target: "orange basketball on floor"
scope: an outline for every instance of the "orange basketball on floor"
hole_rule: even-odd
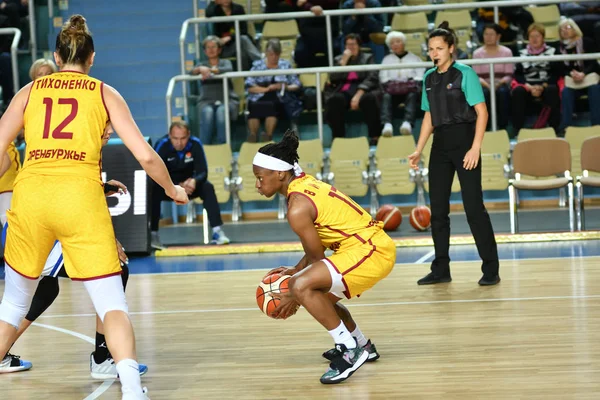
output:
[[[399,209],[392,205],[387,204],[380,207],[376,215],[376,220],[384,222],[384,230],[396,230],[400,225],[402,221],[402,215]]]
[[[418,231],[423,231],[427,230],[430,226],[431,222],[431,210],[426,206],[419,206],[412,209],[410,215],[410,223],[413,228]]]
[[[277,273],[264,277],[262,281],[260,282],[256,291],[256,298],[259,309],[268,316],[271,317],[272,312],[276,309],[280,301],[272,297],[272,294],[276,294],[288,292],[289,290],[288,286],[290,277],[289,275],[282,275]]]

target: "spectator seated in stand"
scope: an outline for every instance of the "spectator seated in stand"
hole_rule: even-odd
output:
[[[202,79],[200,97],[196,106],[196,109],[199,116],[199,125],[200,139],[203,144],[222,144],[226,142],[226,134],[225,107],[223,101],[223,79],[218,78],[219,75],[233,71],[233,67],[231,62],[220,58],[221,48],[221,42],[219,38],[212,35],[203,40],[203,47],[207,60],[200,63],[192,69],[192,75],[201,75]],[[236,121],[239,110],[239,99],[236,93],[234,92],[230,81],[228,79],[229,91],[229,113],[230,121]],[[216,141],[212,140],[216,130]]]
[[[211,244],[226,244],[230,242],[221,227],[223,224],[219,204],[216,197],[214,187],[207,179],[207,163],[202,144],[199,139],[191,136],[188,125],[184,122],[176,121],[171,124],[168,135],[158,140],[155,146],[155,150],[163,160],[168,170],[172,180],[184,188],[190,199],[200,197],[203,201],[203,205],[207,212],[209,221],[213,231]],[[152,181],[151,216],[151,246],[157,250],[163,248],[158,234],[161,206],[161,201],[172,201],[158,184]]]
[[[393,130],[392,121],[393,117],[393,111],[397,108],[399,104],[404,103],[404,120],[399,130],[402,135],[411,135],[419,107],[422,87],[422,79],[425,72],[425,68],[412,68],[408,69],[388,69],[379,71],[379,78],[383,91],[381,107],[381,121],[384,125],[381,135],[386,136],[393,136]],[[417,63],[422,61],[418,56],[405,50],[406,36],[401,32],[392,31],[387,34],[386,43],[391,52],[383,58],[382,65],[399,65],[405,63]]]
[[[351,15],[345,16],[342,28],[342,37],[339,39],[343,40],[350,33],[358,34],[363,44],[369,43],[370,39],[370,34],[375,33],[382,33],[385,23],[385,14],[367,14],[365,15]],[[366,8],[381,8],[381,3],[377,0],[345,0],[342,6],[342,9],[348,10],[352,9],[359,10]]]

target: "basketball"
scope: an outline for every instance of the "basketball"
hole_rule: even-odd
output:
[[[430,226],[431,220],[431,210],[426,206],[419,206],[412,209],[410,215],[410,223],[413,228],[418,231],[423,231],[427,230]]]
[[[390,231],[391,230],[396,230],[400,225],[402,221],[402,214],[398,208],[389,204],[387,204],[380,207],[376,215],[376,220],[384,222],[384,230]]]
[[[279,300],[273,298],[270,294],[276,294],[288,292],[288,287],[290,275],[273,274],[265,277],[260,283],[256,291],[256,298],[259,309],[268,316],[271,317],[272,312],[276,309],[279,304]]]

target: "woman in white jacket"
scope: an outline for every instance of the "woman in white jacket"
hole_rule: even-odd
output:
[[[406,68],[404,69],[390,69],[380,71],[379,76],[383,91],[383,97],[381,107],[381,121],[384,125],[382,132],[382,136],[393,136],[393,130],[392,121],[393,111],[400,103],[405,103],[405,111],[404,120],[400,128],[400,133],[404,135],[410,135],[415,121],[420,97],[422,79],[425,72],[424,68]],[[386,36],[386,43],[391,52],[382,60],[382,65],[422,62],[421,58],[414,54],[405,50],[405,45],[406,37],[402,32],[392,31]]]

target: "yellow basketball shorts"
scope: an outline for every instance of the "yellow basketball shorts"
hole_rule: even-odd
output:
[[[5,260],[10,267],[20,274],[28,278],[35,279],[39,277],[43,269],[47,258],[56,240],[60,240],[63,250],[64,262],[67,274],[72,280],[90,280],[120,274],[121,270],[112,222],[101,185],[97,182],[87,178],[46,176],[35,176],[18,181],[15,185],[11,208],[7,213],[9,227],[6,239]]]
[[[370,239],[359,245],[353,246],[345,250],[341,250],[326,258],[336,271],[342,275],[345,288],[344,295],[348,298],[358,296],[373,286],[388,275],[394,267],[396,258],[396,248],[394,242],[384,231],[380,231]]]

